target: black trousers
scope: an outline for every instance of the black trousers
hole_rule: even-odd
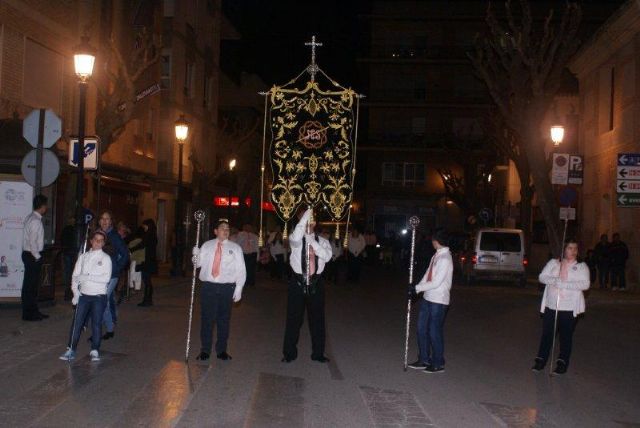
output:
[[[201,351],[211,353],[212,346],[213,326],[215,322],[217,328],[216,353],[219,354],[227,351],[227,344],[229,336],[231,311],[233,295],[235,288],[235,283],[221,283],[203,282],[201,290]]]
[[[358,282],[360,277],[360,273],[362,265],[362,257],[353,255],[354,254],[349,253],[348,258],[348,280],[355,282]]]
[[[307,312],[308,320],[312,343],[312,358],[318,358],[324,356],[325,344],[325,299],[323,281],[321,275],[317,280],[314,293],[305,295],[301,283],[304,279],[301,275],[293,273],[288,286],[287,315],[283,349],[283,354],[285,358],[295,359],[297,356],[297,345],[299,338],[300,329],[304,320],[305,309]]]
[[[37,303],[37,296],[41,273],[42,261],[42,257],[36,261],[35,257],[29,252],[23,251],[21,256],[24,266],[24,273],[23,284],[21,293],[22,313],[23,318],[28,318],[33,317],[39,314],[39,309]]]
[[[573,311],[558,311],[558,328],[560,343],[560,352],[558,359],[563,360],[568,367],[572,349],[572,338],[576,323],[576,319],[573,314]],[[537,357],[541,359],[546,363],[549,357],[555,332],[554,331],[555,310],[546,307],[543,316],[543,330]]]
[[[255,286],[255,281],[257,265],[257,253],[250,253],[244,254],[244,258],[246,269],[246,286]]]
[[[611,266],[610,270],[611,288],[617,287],[621,289],[626,289],[625,266]]]

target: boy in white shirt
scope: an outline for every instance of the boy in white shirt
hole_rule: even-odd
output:
[[[432,235],[432,244],[436,251],[423,278],[414,288],[417,293],[423,292],[423,299],[420,306],[417,324],[417,336],[419,351],[418,360],[408,366],[413,369],[422,370],[425,373],[439,373],[445,370],[443,328],[444,320],[450,300],[450,290],[452,285],[453,265],[451,253],[447,246],[448,238],[445,230],[439,229]]]
[[[217,324],[217,333],[216,350],[217,358],[223,360],[232,360],[231,356],[227,352],[227,345],[229,334],[232,303],[240,301],[247,274],[242,248],[237,244],[229,240],[230,228],[227,219],[220,219],[215,230],[216,238],[205,242],[201,248],[193,247],[193,254],[196,258],[196,265],[200,270],[199,278],[202,282],[201,293],[201,351],[196,359],[204,361],[209,360],[212,347],[213,324]]]

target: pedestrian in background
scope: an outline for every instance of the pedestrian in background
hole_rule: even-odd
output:
[[[612,290],[618,290],[622,291],[626,290],[626,263],[629,257],[629,251],[627,245],[620,238],[620,233],[614,233],[612,237],[612,241],[609,246],[610,278]]]
[[[452,285],[453,267],[453,260],[448,246],[448,238],[445,230],[439,229],[432,236],[432,245],[436,251],[430,261],[429,266],[423,278],[414,288],[416,293],[423,293],[423,299],[420,304],[417,325],[417,337],[419,353],[417,361],[408,366],[413,369],[421,370],[425,373],[439,373],[444,372],[445,365],[444,350],[444,333],[443,329],[445,317],[450,303],[450,290]]]
[[[42,253],[44,246],[44,231],[42,219],[48,208],[48,200],[46,196],[42,195],[37,195],[33,200],[33,212],[26,217],[24,222],[22,246],[22,259],[24,266],[24,274],[21,295],[22,315],[22,319],[26,321],[39,321],[43,319],[49,318],[49,316],[40,312],[37,303],[37,297],[41,274],[41,270],[43,262]]]
[[[272,260],[271,267],[272,265],[271,274],[272,278],[282,279],[284,274],[285,262],[286,249],[283,241],[281,231],[275,231],[269,238],[268,246],[270,254]]]
[[[532,370],[537,372],[543,370],[552,351],[553,338],[557,334],[554,330],[557,316],[557,328],[559,332],[560,344],[560,351],[553,374],[558,375],[565,374],[569,366],[572,347],[572,340],[578,314],[585,313],[585,301],[583,293],[590,285],[590,278],[588,266],[584,263],[578,262],[578,242],[573,239],[568,239],[564,244],[562,260],[554,259],[550,260],[539,275],[539,281],[545,285],[540,310],[543,315],[543,329],[537,356]]]
[[[62,360],[70,361],[75,358],[78,342],[86,320],[91,319],[92,332],[90,357],[92,361],[100,361],[99,351],[101,342],[102,317],[106,313],[107,301],[107,289],[111,278],[112,264],[112,258],[104,252],[103,248],[108,241],[107,235],[99,229],[91,235],[91,249],[78,257],[72,276],[73,305],[77,305],[70,333],[70,342],[66,352],[59,357]]]
[[[594,256],[597,264],[599,287],[602,289],[607,288],[608,281],[609,277],[610,266],[609,253],[609,243],[607,234],[602,234],[599,242],[595,245],[594,250]]]
[[[359,281],[366,243],[363,235],[361,235],[356,227],[353,227],[348,243],[348,280],[355,283],[359,282]]]
[[[129,268],[131,260],[131,255],[128,246],[130,240],[131,230],[123,221],[119,221],[116,227],[116,230],[118,234],[122,239],[125,245],[128,256],[128,262],[123,269],[120,276],[118,283],[116,287],[116,293],[119,289],[117,305],[120,305],[127,296],[128,285],[129,281],[128,279],[129,275]]]
[[[212,348],[212,339],[214,322],[217,327],[217,338],[215,348],[218,360],[232,360],[231,356],[227,352],[232,304],[241,300],[242,292],[246,279],[245,261],[242,249],[239,245],[229,240],[230,229],[227,219],[219,219],[215,229],[216,238],[205,242],[201,248],[194,247],[192,252],[196,259],[196,266],[200,269],[199,278],[202,283],[201,292],[201,351],[196,359],[205,361],[209,359]]]
[[[153,306],[153,287],[151,277],[157,273],[158,265],[157,267],[156,249],[158,241],[157,236],[157,230],[155,222],[151,219],[145,219],[142,224],[143,234],[141,242],[129,250],[134,252],[140,249],[144,249],[144,261],[140,268],[144,289],[143,300],[137,306],[144,307]]]
[[[255,286],[255,279],[257,266],[258,246],[258,236],[253,231],[253,227],[249,224],[244,224],[242,230],[237,235],[235,242],[242,248],[247,274],[246,285],[250,287]]]
[[[107,251],[111,258],[111,278],[107,287],[107,304],[103,318],[106,330],[102,340],[107,340],[113,338],[115,334],[115,326],[117,322],[117,308],[115,294],[115,290],[121,274],[128,265],[129,261],[129,251],[124,241],[116,229],[113,227],[114,223],[113,215],[109,210],[105,210],[100,214],[98,222],[100,231],[104,232],[108,239],[110,247]]]

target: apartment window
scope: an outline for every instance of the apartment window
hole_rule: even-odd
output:
[[[161,62],[161,88],[165,89],[169,89],[171,86],[171,77],[172,59],[171,50],[166,48],[162,49]]]
[[[412,119],[412,134],[415,136],[421,136],[425,135],[426,125],[426,118],[424,117],[415,117],[413,118]]]
[[[184,92],[185,96],[189,98],[194,98],[194,85],[195,67],[195,63],[191,62],[187,62],[185,67]]]
[[[426,98],[426,84],[423,80],[419,82],[415,82],[414,85],[414,98],[418,100],[425,100]]]
[[[394,162],[392,163],[383,163],[382,178],[382,184],[385,186],[392,186],[413,187],[423,185],[425,184],[425,163],[412,163]]]

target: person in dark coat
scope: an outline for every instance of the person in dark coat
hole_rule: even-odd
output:
[[[607,234],[602,234],[600,238],[600,242],[597,243],[594,248],[594,254],[596,261],[598,273],[599,285],[600,288],[606,288],[608,283],[609,273],[610,269],[609,250],[610,243],[609,243]]]
[[[153,302],[152,298],[153,294],[153,288],[151,278],[152,275],[157,273],[158,268],[157,263],[156,249],[158,241],[157,236],[157,230],[155,222],[151,219],[147,219],[143,221],[142,226],[144,233],[141,243],[130,249],[132,253],[139,249],[144,248],[145,252],[145,259],[141,266],[141,270],[142,280],[144,287],[143,301],[137,305],[141,307],[152,306]]]
[[[612,241],[609,247],[610,276],[611,282],[612,290],[619,290],[623,291],[626,290],[626,283],[625,272],[627,259],[629,258],[629,251],[627,245],[622,241],[621,241],[619,233],[614,233],[612,237]]]

